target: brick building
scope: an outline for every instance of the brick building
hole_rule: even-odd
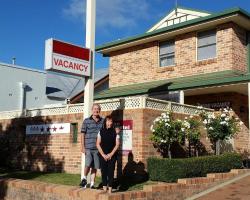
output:
[[[153,121],[159,114],[167,109],[172,110],[177,118],[181,118],[196,112],[198,104],[209,108],[216,109],[229,106],[244,123],[243,128],[234,141],[234,148],[241,152],[249,152],[250,145],[249,128],[249,104],[250,78],[249,74],[250,64],[250,14],[243,10],[238,8],[229,9],[219,13],[212,13],[188,9],[179,7],[171,12],[145,33],[132,37],[119,40],[97,47],[96,51],[110,58],[109,74],[108,81],[109,88],[95,95],[95,99],[102,105],[102,115],[112,114],[119,120],[133,120],[132,149],[135,162],[141,162],[145,164],[148,157],[154,155],[158,155],[150,140],[151,133],[150,128]],[[0,113],[0,135],[12,135],[8,143],[14,147],[18,147],[17,152],[13,150],[12,162],[24,168],[29,168],[37,170],[51,170],[55,169],[78,174],[80,170],[80,141],[73,138],[79,134],[83,115],[83,103],[53,108],[27,110],[25,113],[13,112]],[[25,135],[25,124],[70,123],[72,127],[70,134],[46,135]],[[121,160],[123,168],[129,159],[125,154]],[[204,138],[202,142],[208,147],[210,142]],[[80,93],[76,102],[82,97]]]
[[[248,149],[249,137],[249,131],[247,130],[249,126],[249,96],[250,40],[250,17],[249,13],[239,8],[235,8],[223,11],[219,13],[212,13],[178,7],[179,8],[173,10],[165,17],[146,32],[136,36],[115,41],[97,47],[97,51],[110,58],[109,79],[109,89],[98,94],[95,99],[112,98],[126,96],[141,95],[193,105],[200,105],[217,110],[224,107],[231,107],[244,123],[245,129],[245,133],[237,136],[244,138],[245,142],[235,143],[236,149]]]

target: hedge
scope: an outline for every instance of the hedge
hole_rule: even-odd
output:
[[[172,182],[176,182],[180,178],[204,177],[209,173],[228,172],[232,169],[238,169],[243,167],[242,162],[241,155],[234,153],[229,153],[216,156],[210,156],[196,157],[190,158],[178,159],[158,158],[152,157],[148,159],[148,171],[150,180],[155,181]]]

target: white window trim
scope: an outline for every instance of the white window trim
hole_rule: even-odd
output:
[[[171,38],[173,39],[170,39],[162,41],[158,41],[158,68],[166,68],[175,67],[177,62],[176,61],[176,42],[175,38]],[[174,42],[174,64],[172,65],[160,66],[160,43],[164,43],[165,42],[170,41],[173,40]]]
[[[196,62],[200,62],[209,60],[213,59],[217,59],[218,57],[218,47],[217,32],[218,32],[217,28],[213,29],[208,29],[196,32]],[[216,34],[215,36],[216,42],[216,56],[212,58],[210,58],[198,60],[198,33],[208,31],[210,30],[215,30]]]

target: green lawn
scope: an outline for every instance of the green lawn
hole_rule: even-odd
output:
[[[74,186],[78,186],[80,182],[80,175],[78,174],[57,173],[46,173],[40,172],[20,171],[12,171],[0,168],[0,178],[15,178],[27,180],[33,180],[50,183],[66,185]],[[146,182],[135,184],[129,184],[128,182],[124,182],[121,186],[121,190],[125,191],[136,190],[141,190],[143,187],[143,185],[152,184],[156,183],[151,181],[146,181]],[[96,179],[96,184],[95,182],[96,187],[101,183],[101,179],[102,178],[98,177]]]

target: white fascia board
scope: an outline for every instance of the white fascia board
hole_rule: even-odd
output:
[[[193,16],[192,19],[200,17],[204,17],[210,15],[210,13],[202,12],[201,12],[190,10],[179,8],[177,8],[177,17],[176,15],[176,11],[174,10],[171,12],[165,17],[156,24],[146,32],[150,32],[159,29],[157,28],[162,28],[162,26],[167,20],[176,19],[174,18],[179,17],[185,15],[189,15]]]

